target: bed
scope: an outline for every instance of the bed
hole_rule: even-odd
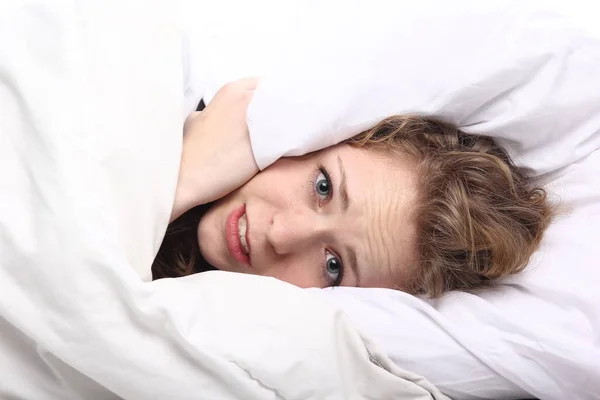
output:
[[[412,2],[295,2],[285,8],[267,1],[244,6],[238,18],[230,12],[237,2],[226,2],[214,13],[189,12],[189,78],[185,85],[191,102],[194,94],[203,92],[208,99],[222,83],[251,73],[262,77],[247,118],[258,165],[265,166],[281,155],[296,155],[336,143],[392,114],[430,115],[460,127],[466,132],[490,134],[548,190],[551,199],[557,206],[557,216],[525,272],[501,281],[491,290],[476,294],[452,293],[433,302],[390,290],[341,288],[313,291],[344,311],[363,332],[378,342],[397,365],[420,374],[452,398],[469,399],[529,398],[557,399],[595,399],[600,396],[599,293],[595,283],[599,281],[600,195],[599,189],[600,105],[600,29],[594,18],[599,6],[591,1],[430,1]],[[274,10],[278,18],[271,18],[265,9]]]
[[[552,9],[547,2],[488,1],[358,2],[219,2],[219,9],[209,9],[210,2],[126,1],[112,2],[72,1],[21,1],[0,7],[0,291],[0,397],[31,399],[125,398],[286,399],[402,399],[489,398],[600,399],[598,267],[600,143],[599,46],[596,25],[564,9]],[[558,194],[565,209],[525,274],[505,280],[495,290],[479,295],[454,293],[433,302],[386,290],[302,290],[272,279],[216,272],[181,279],[150,282],[149,267],[166,229],[174,194],[184,118],[203,97],[208,102],[222,83],[253,73],[262,77],[248,116],[254,155],[263,169],[279,156],[299,154],[332,144],[395,112],[436,115],[472,133],[492,133],[510,149],[512,156]],[[357,21],[374,29],[357,31]]]

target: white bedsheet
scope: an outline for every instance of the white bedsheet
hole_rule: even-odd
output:
[[[423,379],[397,367],[372,343],[360,336],[341,312],[307,292],[269,278],[218,272],[203,274],[184,279],[143,282],[136,270],[146,276],[170,215],[180,156],[183,98],[180,38],[171,1],[30,1],[0,4],[0,397],[4,399],[251,399],[441,399],[446,398]]]

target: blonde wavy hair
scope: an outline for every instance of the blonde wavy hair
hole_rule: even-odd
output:
[[[418,262],[409,271],[410,281],[402,287],[411,293],[437,297],[445,292],[453,290],[472,291],[487,286],[492,280],[522,271],[537,247],[551,219],[552,209],[542,188],[533,187],[525,172],[515,166],[506,152],[489,137],[466,134],[444,123],[412,116],[396,116],[385,119],[374,127],[347,141],[350,145],[384,153],[390,156],[408,157],[415,165],[418,178],[417,197],[413,214],[417,234]]]
[[[418,262],[409,269],[409,281],[403,283],[402,290],[435,298],[450,290],[474,291],[486,286],[495,279],[522,271],[538,245],[551,219],[552,211],[543,189],[534,187],[524,172],[515,166],[506,152],[486,136],[468,135],[448,125],[431,120],[408,116],[396,116],[385,119],[374,127],[346,141],[349,145],[388,155],[407,158],[414,163],[418,179],[417,197],[413,213],[417,236]],[[203,205],[190,210],[170,225],[157,256],[152,266],[153,278],[178,277],[211,269],[201,256],[196,233],[199,220],[210,205]]]

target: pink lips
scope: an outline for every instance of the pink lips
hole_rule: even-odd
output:
[[[243,205],[233,210],[229,215],[226,220],[225,232],[227,247],[229,252],[234,259],[241,263],[250,266],[250,261],[249,256],[244,253],[240,240],[238,231],[239,219],[245,212],[245,203]]]

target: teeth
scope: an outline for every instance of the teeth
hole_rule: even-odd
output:
[[[246,214],[245,214],[239,219],[238,226],[238,232],[242,248],[245,254],[249,254],[249,250],[246,238],[247,224]]]

